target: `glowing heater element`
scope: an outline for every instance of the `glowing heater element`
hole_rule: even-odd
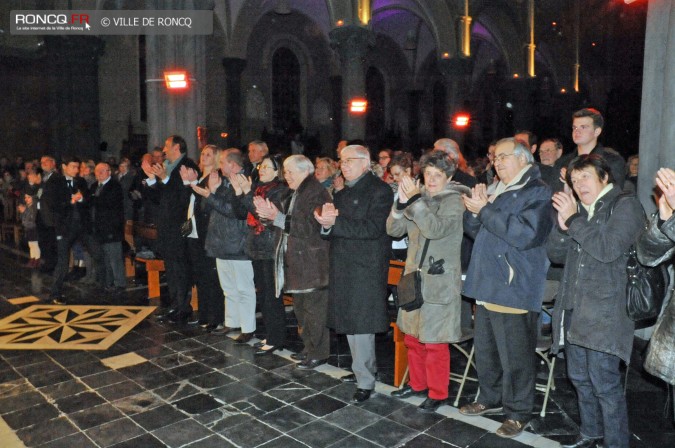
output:
[[[458,128],[464,128],[468,126],[470,121],[470,116],[464,113],[460,113],[454,116],[453,122],[454,126]]]
[[[366,112],[368,101],[362,98],[355,98],[351,100],[349,108],[350,113],[358,114],[362,114]]]
[[[164,72],[164,76],[166,88],[170,90],[183,90],[188,88],[188,77],[187,72],[183,71],[173,71],[169,72]]]

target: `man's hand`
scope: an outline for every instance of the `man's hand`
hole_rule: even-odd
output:
[[[71,195],[71,204],[74,204],[82,200],[83,198],[82,192],[78,190],[76,193]]]
[[[152,166],[152,172],[155,176],[161,180],[164,180],[167,176],[166,168],[165,168],[163,164],[158,163],[153,165]]]
[[[339,210],[335,208],[334,204],[330,203],[324,203],[321,209],[320,214],[316,209],[314,212],[314,217],[324,228],[328,228],[332,227],[335,223],[336,219],[339,215]]]
[[[153,171],[152,166],[147,160],[143,160],[141,164],[141,168],[149,179],[155,179],[155,175]]]
[[[251,177],[247,177],[246,175],[239,173],[241,174],[236,174],[235,176],[244,194],[248,194],[251,190],[252,186],[252,181]]]
[[[488,202],[487,192],[487,188],[485,184],[478,184],[472,188],[471,193],[471,197],[465,195],[461,196],[463,197],[464,204],[467,210],[476,215],[479,214],[482,209]]]
[[[577,204],[572,193],[559,192],[554,194],[552,199],[554,207],[558,213],[557,218],[559,227],[563,230],[567,230],[568,228],[565,224],[568,219],[574,214],[577,213]]]

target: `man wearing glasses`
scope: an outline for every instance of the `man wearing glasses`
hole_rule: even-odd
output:
[[[545,247],[547,237],[552,227],[551,189],[542,181],[539,168],[535,163],[531,152],[521,143],[512,137],[496,142],[494,164],[500,180],[493,194],[488,197],[485,184],[480,184],[473,188],[471,197],[465,196],[464,231],[475,240],[463,294],[476,300],[475,327],[475,353],[480,391],[477,401],[462,407],[460,411],[463,415],[474,416],[503,410],[506,419],[496,432],[498,436],[509,438],[518,436],[528,424],[533,410],[536,378],[535,355],[538,318],[542,303],[546,276],[549,264]]]
[[[358,384],[352,400],[357,403],[367,400],[375,387],[376,376],[375,333],[386,332],[389,326],[386,301],[387,278],[391,241],[386,232],[386,221],[393,202],[393,193],[390,187],[370,171],[370,155],[365,147],[358,145],[349,145],[340,152],[341,169],[345,180],[345,187],[334,195],[334,204],[327,203],[314,212],[314,217],[322,226],[322,236],[330,241],[330,259],[329,276],[330,292],[328,318],[328,326],[335,329],[338,334],[346,334],[352,357],[353,380]]]

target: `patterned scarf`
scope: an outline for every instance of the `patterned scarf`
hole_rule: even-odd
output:
[[[280,181],[274,180],[267,183],[261,184],[257,186],[254,192],[254,196],[259,196],[264,199],[266,198],[269,191],[281,184]],[[265,230],[265,226],[261,222],[255,215],[249,212],[247,216],[247,226],[254,228],[255,235],[259,235]]]

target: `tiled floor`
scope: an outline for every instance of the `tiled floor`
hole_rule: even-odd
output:
[[[415,409],[421,398],[403,401],[390,398],[393,370],[393,346],[390,335],[377,336],[380,379],[373,398],[357,406],[349,402],[356,386],[338,381],[351,361],[345,339],[333,335],[330,363],[310,372],[297,370],[286,349],[278,355],[255,357],[252,346],[236,344],[230,337],[206,334],[198,328],[163,325],[149,317],[105,351],[41,350],[0,350],[0,446],[86,447],[281,447],[285,448],[302,447],[482,447],[552,446],[574,439],[578,421],[574,393],[564,377],[564,362],[557,363],[556,384],[545,419],[534,414],[531,429],[514,440],[499,439],[493,433],[504,416],[466,418],[452,406],[442,406],[437,414],[422,414]],[[634,447],[674,446],[675,432],[671,418],[664,416],[666,389],[657,381],[648,381],[633,368],[628,378],[628,398]],[[33,295],[44,298],[49,278],[19,267],[25,260],[5,249],[0,254],[0,319],[34,303],[9,304],[8,299]],[[118,299],[107,298],[96,291],[76,285],[67,291],[78,304],[120,304]],[[144,289],[130,287],[125,302],[130,305],[143,305]],[[289,315],[290,350],[301,348],[293,326],[292,311]],[[462,357],[453,351],[453,372],[462,370]],[[461,403],[473,398],[477,386],[469,384]],[[543,396],[537,393],[537,401],[540,406]],[[451,399],[458,388],[453,383]]]

